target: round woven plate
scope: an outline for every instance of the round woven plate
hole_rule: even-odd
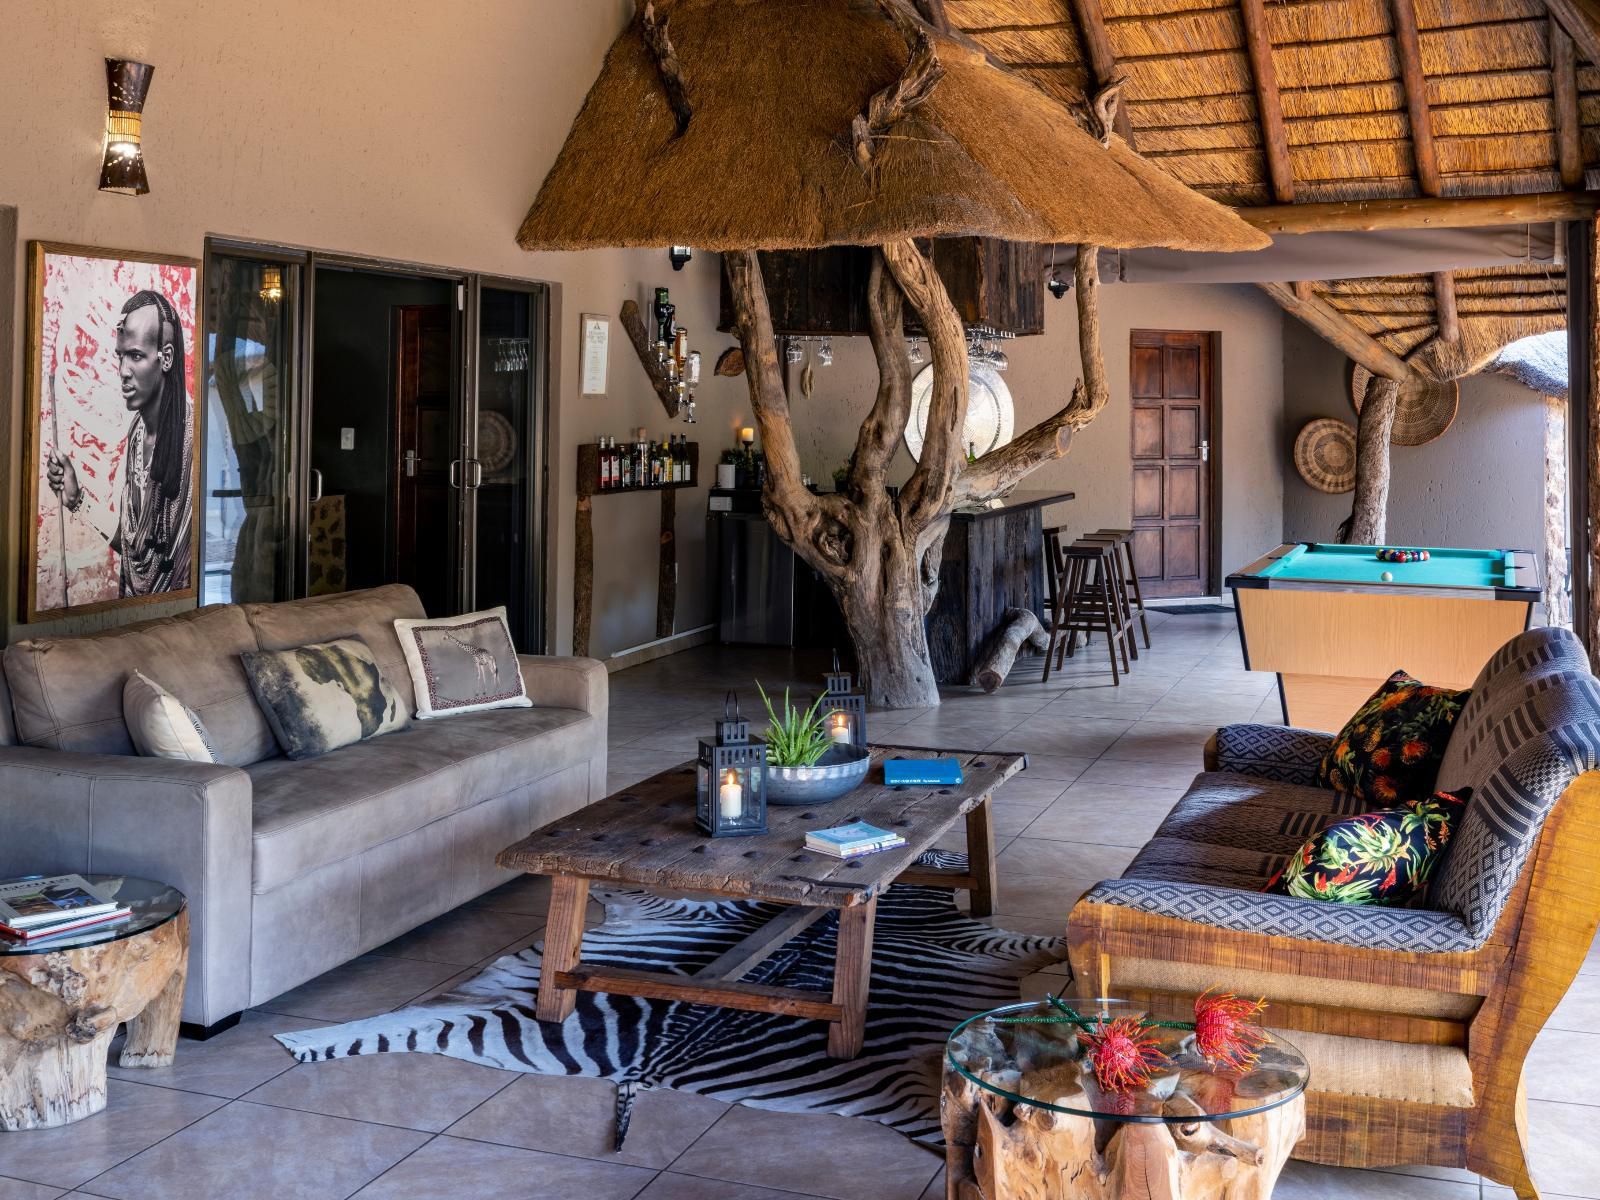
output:
[[[1356,453],[1356,432],[1354,426],[1338,420],[1325,418],[1310,421],[1297,437],[1294,448],[1294,462],[1297,470],[1308,485],[1326,493],[1337,494],[1353,491],[1355,483]]]
[[[1454,381],[1440,383],[1414,377],[1401,385],[1391,440],[1391,445],[1418,446],[1435,440],[1449,428],[1457,415],[1459,404],[1459,384]],[[1352,404],[1359,416],[1372,375],[1368,369],[1356,364],[1352,376]]]
[[[1014,426],[1014,404],[1009,390],[1000,374],[987,365],[971,364],[969,368],[969,399],[961,449],[964,456],[970,448],[980,456],[1012,441]],[[913,458],[920,461],[928,417],[934,370],[930,363],[913,379],[911,410],[904,436],[907,447]]]
[[[514,427],[504,415],[496,411],[484,409],[480,411],[478,435],[479,439],[478,458],[487,474],[498,475],[511,465],[517,449],[517,435]]]

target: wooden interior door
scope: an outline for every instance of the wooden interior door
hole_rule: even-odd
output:
[[[449,468],[453,459],[451,310],[446,305],[408,305],[396,307],[396,454],[394,462],[395,550],[392,578],[415,587],[428,614],[454,613],[453,576],[449,569],[452,546]]]
[[[1134,559],[1146,597],[1203,596],[1211,592],[1212,527],[1210,462],[1213,392],[1212,336],[1208,333],[1134,330],[1131,335],[1132,460]]]

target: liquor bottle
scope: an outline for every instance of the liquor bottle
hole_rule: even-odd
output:
[[[675,307],[670,300],[669,288],[659,287],[655,289],[654,313],[656,338],[655,343],[658,365],[664,365],[671,352],[676,330],[674,317]]]
[[[597,490],[606,490],[609,486],[608,474],[606,464],[605,439],[603,435],[598,435],[596,441],[597,452],[596,457],[597,480],[596,484]]]
[[[609,489],[615,489],[620,483],[614,438],[607,437],[604,441],[604,449],[602,455],[602,462],[605,481],[605,486]]]
[[[681,482],[681,460],[678,445],[678,435],[674,434],[670,436],[669,449],[669,468],[670,482],[675,483]]]
[[[689,467],[686,442],[685,436],[680,434],[677,438],[677,470],[676,474],[678,482],[683,483],[689,482],[688,475]]]

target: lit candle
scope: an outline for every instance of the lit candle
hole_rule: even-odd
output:
[[[755,430],[751,427],[742,427],[739,434],[741,442],[748,446],[754,443],[755,437]]]
[[[725,820],[738,820],[742,816],[743,802],[743,790],[736,772],[730,769],[726,771],[719,792],[719,815]]]
[[[842,711],[835,711],[830,718],[830,736],[835,743],[848,744],[851,739],[850,723],[848,714]]]

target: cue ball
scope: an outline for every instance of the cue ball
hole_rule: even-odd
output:
[[[1393,582],[1393,574],[1389,571],[1385,571],[1381,573],[1380,578],[1382,582]]]

